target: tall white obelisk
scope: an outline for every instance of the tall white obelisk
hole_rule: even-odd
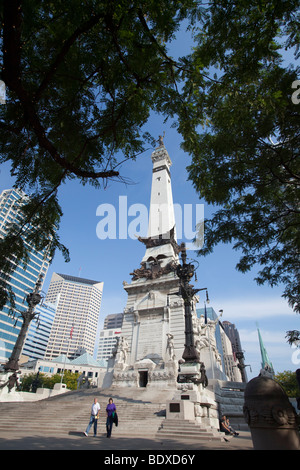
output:
[[[176,230],[171,181],[170,168],[172,164],[170,157],[161,140],[159,147],[153,152],[151,157],[153,163],[150,208],[148,230],[148,238],[163,242],[157,244],[157,246],[147,248],[143,261],[147,261],[151,256],[155,258],[158,256],[167,258],[167,261],[178,259],[177,255],[174,251],[174,248],[171,243],[172,241],[176,242]]]
[[[151,155],[153,166],[151,195],[149,217],[148,236],[144,238],[139,237],[139,241],[145,245],[145,253],[140,266],[131,273],[133,281],[129,284],[124,281],[124,288],[128,294],[127,306],[124,310],[124,316],[122,328],[122,336],[116,356],[114,371],[114,383],[119,385],[134,386],[174,387],[176,385],[178,361],[182,356],[185,338],[184,327],[184,308],[183,301],[179,293],[179,280],[176,274],[176,268],[179,262],[178,256],[180,249],[176,240],[175,222],[170,171],[171,159],[160,137],[159,145]]]

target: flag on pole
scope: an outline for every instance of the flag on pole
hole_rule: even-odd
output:
[[[74,327],[73,325],[70,331],[70,339],[72,339],[73,329],[74,331]]]

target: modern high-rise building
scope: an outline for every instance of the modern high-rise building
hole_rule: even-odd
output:
[[[96,281],[68,275],[53,273],[45,301],[57,304],[56,311],[45,355],[45,359],[53,359],[63,354],[72,359],[80,355],[85,351],[91,355],[94,355],[95,344],[101,306],[103,287],[103,282]]]
[[[220,331],[222,343],[223,353],[223,358],[224,370],[229,380],[235,382],[242,382],[242,375],[241,371],[239,367],[239,363],[234,352],[233,353],[232,344],[225,331],[221,322],[220,324]]]
[[[240,370],[243,382],[247,382],[248,381],[244,361],[244,355],[241,344],[239,333],[235,325],[228,321],[223,321],[222,324],[223,328],[229,339],[231,341],[233,353],[234,357],[238,360],[239,366],[238,366]]]
[[[44,302],[36,306],[35,311],[36,315],[34,319],[30,324],[23,349],[23,356],[29,357],[29,360],[42,359],[44,358],[46,350],[50,335],[51,330],[56,310],[56,305]]]
[[[110,314],[105,317],[104,322],[104,326],[99,335],[99,340],[97,356],[97,360],[103,360],[107,361],[112,355],[113,350],[117,347],[117,343],[121,335],[123,318],[123,313],[118,314]]]
[[[123,317],[124,314],[123,313],[120,313],[116,314],[110,314],[105,317],[104,322],[104,329],[109,329],[114,328],[119,329],[122,327]]]
[[[197,315],[199,318],[202,316],[214,321],[217,320],[218,317],[215,311],[212,307],[207,307],[205,308],[198,308],[196,309]],[[215,332],[215,336],[217,348],[221,356],[222,361],[223,363],[223,352],[221,336],[220,322],[218,321],[216,325]]]
[[[15,297],[15,313],[14,317],[10,315],[10,307],[7,303],[0,311],[0,363],[5,364],[11,355],[21,328],[22,322],[20,312],[25,311],[28,307],[25,300],[27,295],[33,291],[40,274],[46,275],[50,261],[46,251],[37,251],[30,246],[28,263],[21,262],[17,265],[7,281],[10,286]],[[20,208],[23,202],[27,197],[21,190],[14,189],[3,190],[0,196],[0,238],[4,238],[8,231],[10,224],[16,224],[21,226],[23,220]],[[5,276],[0,265],[0,277]]]
[[[121,328],[117,329],[111,328],[109,329],[102,329],[100,332],[98,350],[97,356],[97,360],[100,361],[102,360],[107,361],[112,355],[114,349],[116,348],[119,337],[120,339],[121,333]]]

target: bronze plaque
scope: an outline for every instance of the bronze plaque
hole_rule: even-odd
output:
[[[172,412],[180,412],[180,404],[178,403],[170,403],[170,406],[169,411]]]

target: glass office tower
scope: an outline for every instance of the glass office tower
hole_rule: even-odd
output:
[[[23,350],[23,355],[29,358],[29,360],[42,359],[44,358],[53,322],[56,310],[56,305],[44,302],[36,307],[35,311],[36,315],[34,319],[31,323],[29,328]]]
[[[15,296],[15,305],[16,309],[14,319],[9,313],[9,305],[5,305],[0,311],[0,364],[6,363],[11,355],[21,327],[22,323],[19,312],[27,310],[26,297],[34,288],[40,274],[46,275],[49,265],[49,259],[44,251],[39,252],[31,248],[28,262],[26,266],[21,262],[10,276],[9,283]],[[3,190],[0,196],[0,238],[5,237],[10,223],[22,224],[22,216],[20,212],[20,205],[26,196],[22,191],[15,189]],[[3,275],[0,265],[0,276]]]

